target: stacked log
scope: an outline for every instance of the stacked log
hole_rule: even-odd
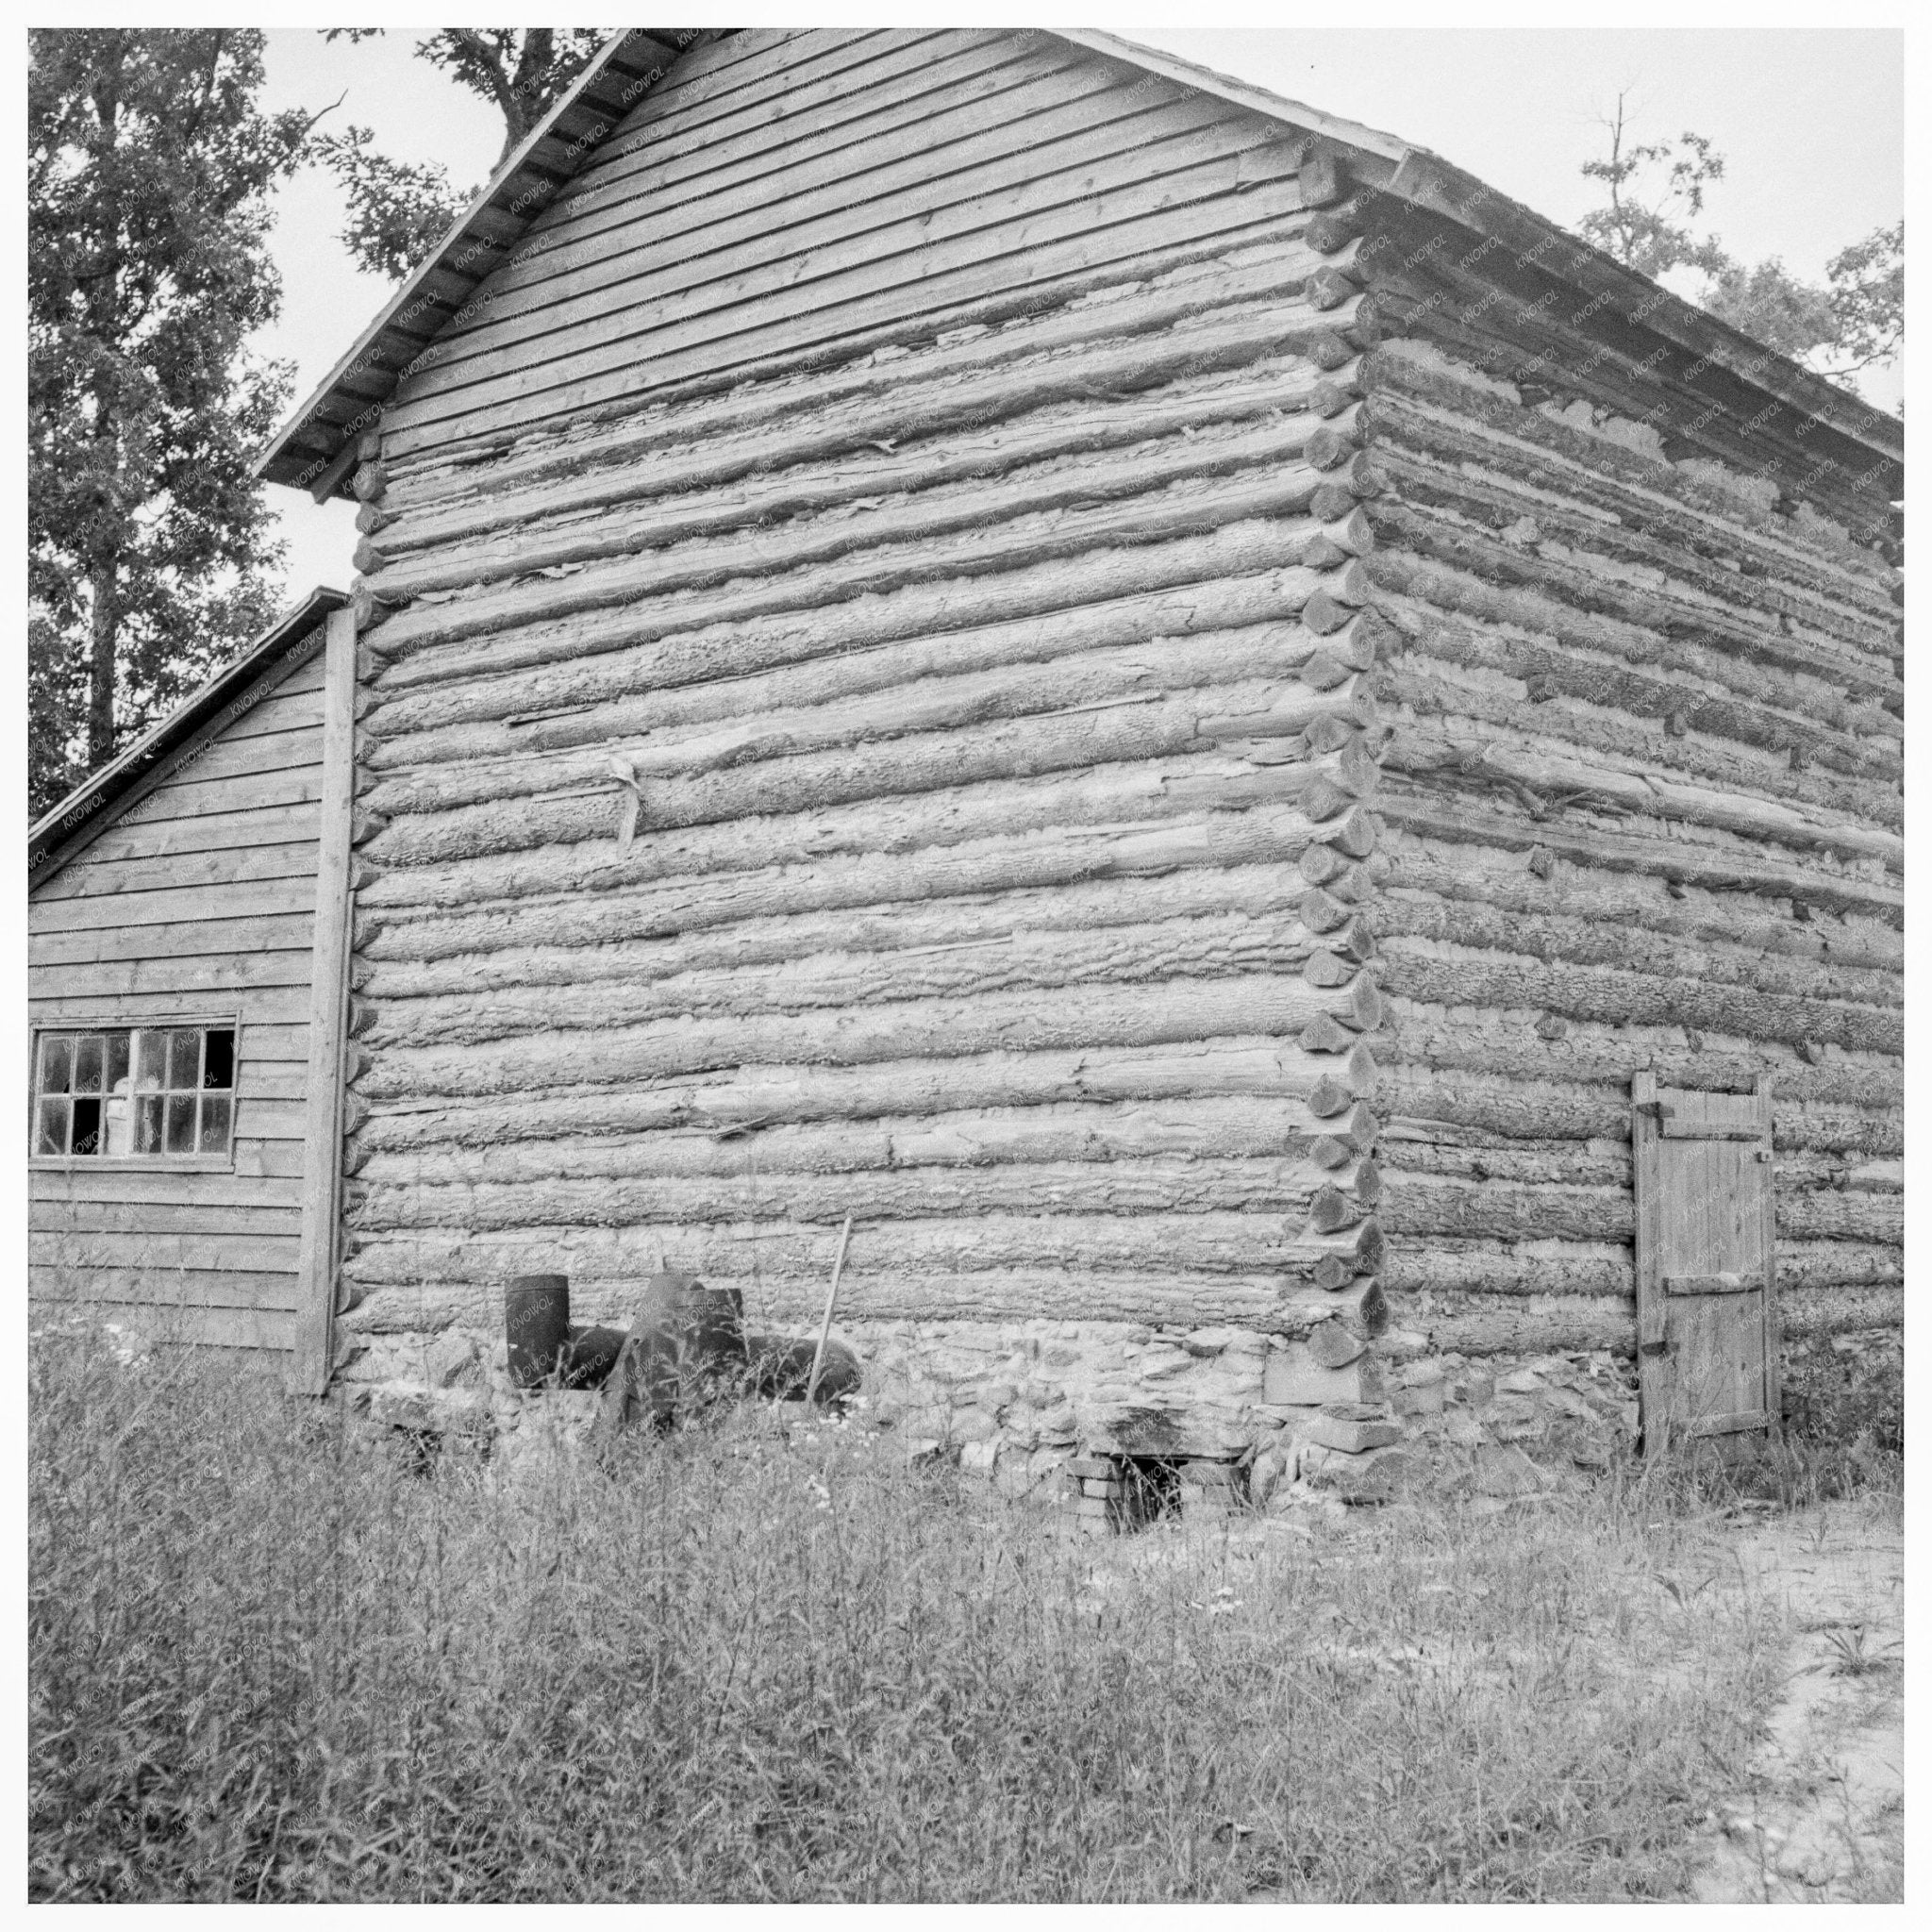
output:
[[[1279,1334],[1397,1323],[1466,1355],[1631,1345],[1628,1077],[1647,1066],[1675,1083],[1740,1090],[1774,1073],[1787,1327],[1869,1325],[1897,1312],[1903,755],[1896,604],[1874,491],[1825,462],[1793,482],[1807,431],[1719,410],[1611,319],[1518,302],[1500,267],[1431,249],[1435,219],[1357,194],[1274,126],[1080,56],[960,36],[935,106],[991,251],[949,211],[924,253],[840,185],[839,129],[876,112],[882,185],[920,176],[898,50],[857,36],[770,36],[730,57],[746,106],[669,86],[534,239],[441,361],[406,381],[358,475],[363,677],[346,1272],[371,1334],[487,1322],[504,1276],[563,1268],[594,1314],[665,1264],[739,1290],[760,1324],[808,1318],[840,1221],[854,1216],[843,1306],[854,1321],[1224,1324]],[[626,180],[661,179],[684,236],[713,165],[738,182],[800,175],[798,246],[738,191],[713,280],[626,205]],[[1072,202],[1051,146],[1019,169],[984,87],[1083,166],[1103,155],[1140,185]],[[755,105],[806,77],[790,136]],[[695,114],[718,139],[674,165],[675,132]],[[627,270],[598,255],[626,222]]]
[[[1194,168],[1235,162],[1206,199],[1074,255],[1032,254],[964,308],[939,301],[820,348],[773,351],[733,386],[643,356],[618,379],[656,391],[601,417],[558,387],[550,415],[516,401],[502,434],[485,374],[471,416],[447,368],[406,383],[358,476],[363,682],[346,1274],[367,1335],[491,1324],[503,1278],[559,1269],[593,1316],[662,1264],[740,1291],[758,1323],[806,1320],[822,1293],[831,1231],[853,1216],[841,1319],[1217,1324],[1280,1333],[1379,1320],[1374,1035],[1384,1021],[1369,918],[1381,729],[1370,684],[1391,634],[1373,609],[1353,284],[1335,297],[1287,141],[1171,90],[1048,49],[1001,58],[1037,96],[1070,88],[1069,128],[1153,114],[1194,130]],[[521,341],[543,252],[506,275],[486,330]],[[614,206],[596,166],[545,252]],[[604,325],[558,309],[559,355]],[[675,88],[653,92],[652,123],[679,113]]]
[[[1823,467],[1812,489],[1794,486],[1789,424],[1759,432],[1618,354],[1562,304],[1529,311],[1459,251],[1438,275],[1426,220],[1360,197],[1343,222],[1383,330],[1358,373],[1365,441],[1384,487],[1364,508],[1378,541],[1364,566],[1398,642],[1369,681],[1387,737],[1371,898],[1387,1024],[1377,1041],[1388,1289],[1395,1320],[1446,1351],[1516,1354],[1633,1345],[1628,1079],[1644,1067],[1675,1085],[1744,1091],[1768,1069],[1777,1093],[1774,1179],[1783,1321],[1791,1335],[1885,1325],[1899,1320],[1903,1227],[1893,1163],[1901,1149],[1903,778],[1899,637],[1886,503]]]

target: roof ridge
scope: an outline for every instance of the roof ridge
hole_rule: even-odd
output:
[[[1902,422],[1686,300],[1427,149],[1274,94],[1270,91],[1106,31],[1031,29],[1296,128],[1340,154],[1356,182],[1513,250],[1549,275],[1588,291],[1607,321],[1642,329],[1695,358],[1697,369],[1713,368],[1869,450],[1894,472],[1904,463]],[[737,29],[631,29],[613,34],[572,88],[505,161],[431,256],[416,270],[258,458],[254,474],[292,487],[309,487],[319,501],[345,487],[364,422],[380,415],[407,371],[435,347],[449,321],[535,223],[622,116],[687,50]],[[426,308],[437,317],[427,335],[409,326]],[[621,58],[628,47],[657,65],[644,68]],[[569,132],[572,115],[602,118]]]

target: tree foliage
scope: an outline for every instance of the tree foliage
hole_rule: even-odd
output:
[[[268,515],[249,462],[287,398],[289,371],[250,360],[245,340],[277,312],[280,287],[266,252],[270,187],[294,164],[311,125],[303,113],[260,114],[262,34],[253,30],[33,29],[28,81],[28,514],[30,816],[43,809],[160,714],[259,628],[272,610],[279,552],[265,541]]]
[[[361,267],[387,279],[401,280],[425,257],[477,191],[458,188],[440,164],[405,164],[377,153],[370,128],[351,124],[342,133],[318,138],[314,152],[335,173],[348,199],[351,219],[341,239]],[[506,128],[498,163],[523,141],[578,76],[606,35],[599,29],[441,29],[417,41],[415,53],[499,111]],[[378,29],[332,29],[326,38],[358,41],[382,32]]]
[[[1587,213],[1578,226],[1582,238],[1653,279],[1681,265],[1717,274],[1728,259],[1714,241],[1699,242],[1688,223],[1703,214],[1706,187],[1724,178],[1724,160],[1705,138],[1687,131],[1679,142],[1632,142],[1626,123],[1625,97],[1620,94],[1610,128],[1609,157],[1582,163],[1584,176],[1604,181],[1609,193],[1608,205]],[[1655,169],[1662,179],[1645,182]]]
[[[1637,142],[1630,138],[1624,95],[1620,94],[1608,127],[1609,154],[1582,163],[1583,175],[1606,184],[1609,201],[1586,214],[1577,227],[1584,239],[1654,279],[1681,267],[1703,276],[1698,300],[1709,312],[1778,352],[1841,381],[1895,358],[1904,343],[1904,225],[1881,227],[1831,258],[1824,286],[1804,282],[1775,257],[1749,266],[1728,253],[1717,236],[1699,236],[1692,225],[1703,215],[1707,189],[1724,176],[1724,160],[1707,139],[1689,130],[1675,142]]]

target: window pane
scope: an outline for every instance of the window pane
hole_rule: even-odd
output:
[[[167,1036],[164,1032],[143,1031],[137,1034],[137,1088],[148,1091],[158,1090],[165,1082],[165,1058]]]
[[[234,1087],[234,1052],[235,1035],[231,1028],[209,1029],[206,1036],[206,1047],[202,1083],[205,1089],[228,1090]]]
[[[42,1037],[42,1056],[41,1092],[48,1094],[68,1092],[71,1088],[72,1059],[72,1039],[63,1035],[47,1035]]]
[[[167,1086],[170,1090],[194,1090],[200,1083],[201,1033],[199,1029],[177,1029],[169,1036],[170,1041]]]
[[[119,1029],[42,1034],[39,1039],[32,1129],[35,1155],[108,1158],[226,1154],[233,1134],[237,1033],[233,1026]]]
[[[227,1150],[233,1101],[225,1095],[204,1094],[201,1100],[199,1151],[205,1154],[225,1154]]]
[[[73,1089],[77,1093],[99,1093],[102,1090],[102,1079],[104,1061],[104,1041],[100,1035],[83,1035],[75,1043]]]

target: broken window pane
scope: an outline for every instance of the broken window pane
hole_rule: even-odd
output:
[[[202,1085],[206,1090],[228,1090],[234,1087],[234,1032],[230,1029],[208,1029],[206,1035]]]
[[[34,1153],[38,1156],[113,1158],[225,1156],[232,1139],[237,1033],[232,1025],[103,1028],[92,1032],[44,1032],[37,1047],[33,1116]]]

